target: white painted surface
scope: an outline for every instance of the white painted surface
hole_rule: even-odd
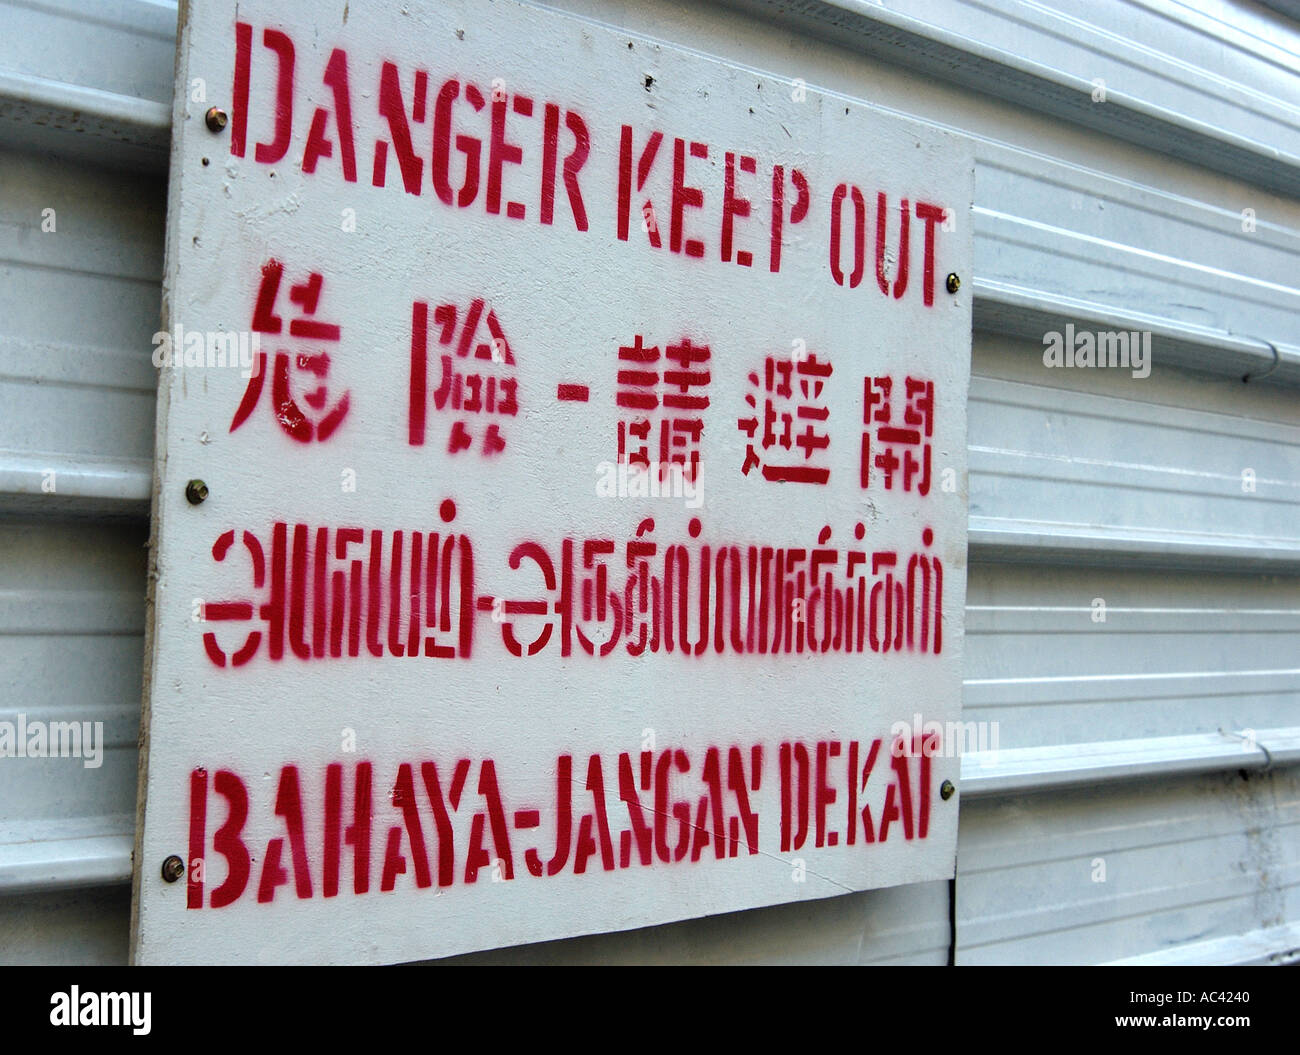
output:
[[[1293,949],[1298,879],[1296,770],[1294,766],[1263,777],[1233,771],[1132,784],[1097,785],[1043,794],[967,802],[961,821],[963,839],[959,872],[958,965],[1022,963],[1084,964],[1144,955],[1152,962],[1231,963],[1248,949],[1255,956],[1267,945],[1271,956]]]
[[[956,752],[936,742],[933,758],[918,755],[930,721],[942,730],[960,716],[969,299],[944,279],[970,273],[970,148],[957,137],[573,19],[507,3],[490,9],[431,4],[339,23],[333,6],[301,7],[287,23],[270,5],[195,9],[182,38],[182,81],[199,71],[234,70],[240,32],[252,41],[250,104],[229,103],[231,124],[219,137],[203,124],[204,103],[182,93],[173,155],[167,296],[169,328],[233,331],[263,326],[269,378],[189,360],[163,368],[153,635],[137,957],[141,962],[410,960],[951,876],[958,805],[939,786],[959,776]],[[399,174],[393,133],[368,103],[393,60],[405,85],[429,66],[426,100],[405,89],[417,144],[438,143],[436,99],[455,98],[453,136],[477,135],[486,182],[451,205],[437,200],[438,162],[420,145],[422,178]],[[318,86],[334,48],[345,48],[359,181],[350,181],[335,128],[334,160],[299,169]],[[325,877],[330,841],[325,773],[342,765],[342,814],[352,815],[354,785],[374,780],[367,864],[345,852],[337,899]],[[282,165],[253,143],[271,142],[278,112],[269,26],[296,46],[292,129]],[[684,469],[671,496],[624,494],[627,450]],[[321,274],[316,320],[342,326],[337,343],[297,338],[292,289]],[[553,223],[543,216],[545,111],[565,128],[557,156],[575,183],[558,182]],[[248,803],[249,872],[217,838],[225,803]],[[494,215],[491,122],[504,121],[522,159],[506,169]],[[483,414],[435,394],[453,369],[482,386]],[[308,398],[318,379],[291,367],[292,356],[328,352],[328,396],[313,413]],[[276,853],[288,868],[295,834],[276,817],[285,795],[301,794],[302,845],[279,887]],[[722,248],[727,157],[734,153],[736,193],[751,200]],[[424,567],[441,532],[439,584],[460,568],[431,621]],[[654,809],[653,861],[631,848],[643,806]],[[732,574],[766,576],[759,590],[717,587],[720,549]],[[251,621],[193,617],[222,603],[252,601]],[[168,854],[190,860],[191,882],[168,884],[157,874]],[[315,432],[279,410],[281,370]],[[259,300],[278,283],[281,323],[257,322]],[[787,551],[781,591],[759,561],[772,548]],[[670,577],[684,555],[709,607]],[[880,201],[889,238],[883,280],[876,274]],[[288,564],[288,618],[269,611]],[[206,481],[206,502],[186,502],[186,480]],[[319,640],[295,647],[294,612]],[[248,559],[266,559],[265,581],[250,582]],[[414,792],[418,826],[395,801]],[[589,390],[584,402],[559,395],[573,384]]]

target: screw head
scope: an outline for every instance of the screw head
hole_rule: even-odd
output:
[[[945,802],[952,797],[956,790],[954,785],[950,780],[946,780],[941,783],[940,792],[941,797]]]
[[[162,878],[169,883],[173,883],[185,876],[185,863],[179,855],[170,855],[163,861],[161,869]]]
[[[955,273],[949,273],[946,278],[946,289],[951,294],[955,294],[959,290],[961,282],[960,277]]]
[[[208,495],[208,488],[204,481],[197,479],[192,479],[187,483],[185,491],[186,497],[190,504],[197,505],[203,502]]]
[[[215,106],[213,106],[206,111],[205,116],[205,122],[209,130],[214,133],[219,133],[226,127],[228,120],[228,116],[225,111]]]

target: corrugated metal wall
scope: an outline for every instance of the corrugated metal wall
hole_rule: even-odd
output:
[[[1293,958],[1300,945],[1300,247],[1300,25],[1285,5],[1154,0],[1078,4],[935,0],[744,0],[718,5],[562,0],[564,10],[965,132],[977,142],[975,325],[970,413],[971,568],[967,616],[966,717],[999,723],[999,751],[965,757],[958,858],[956,962],[1267,962]],[[126,952],[153,418],[151,335],[157,328],[176,7],[148,0],[0,0],[0,686],[0,717],[102,719],[109,748],[98,770],[62,761],[0,760],[0,961],[123,962]],[[945,962],[949,952],[949,888],[940,882],[462,958],[472,962]],[[1042,335],[1069,322],[1082,329],[1151,331],[1152,374],[1044,368]]]

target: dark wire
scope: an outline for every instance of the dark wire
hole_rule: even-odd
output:
[[[954,872],[954,877],[948,881],[950,938],[947,961],[947,966],[955,966],[957,935],[956,890],[957,892],[956,876]]]

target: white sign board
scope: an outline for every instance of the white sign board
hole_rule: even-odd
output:
[[[957,821],[952,725],[959,719],[966,539],[965,408],[969,373],[972,155],[961,139],[830,94],[524,4],[239,2],[188,5],[181,36],[170,191],[165,332],[155,339],[161,367],[153,599],[133,940],[137,962],[396,962],[623,928],[953,875]]]

